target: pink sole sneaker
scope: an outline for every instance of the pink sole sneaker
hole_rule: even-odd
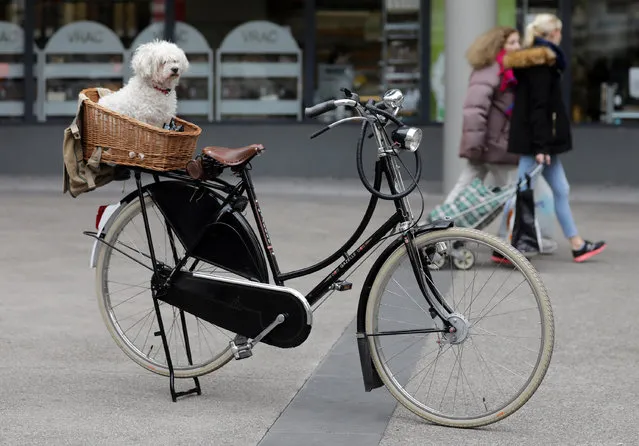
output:
[[[592,258],[593,257],[599,254],[605,250],[607,246],[606,244],[602,244],[602,245],[595,248],[596,249],[590,250],[582,254],[575,257],[574,256],[574,261],[578,263],[581,263]]]
[[[509,260],[503,257],[495,255],[492,255],[491,257],[491,261],[494,263],[502,265],[510,265],[511,263]]]

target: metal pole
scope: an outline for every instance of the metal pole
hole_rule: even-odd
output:
[[[443,191],[446,195],[452,188],[457,180],[465,161],[459,158],[459,147],[461,136],[463,113],[462,109],[471,69],[465,58],[466,51],[473,41],[482,33],[496,25],[497,13],[497,0],[445,0],[445,111],[444,134],[443,173]]]
[[[35,4],[36,0],[26,0],[24,8],[24,22],[23,26],[24,32],[24,57],[23,61],[24,87],[24,121],[28,123],[36,122],[33,108],[35,99],[36,91],[34,72],[34,38],[35,16]],[[45,92],[39,91],[39,95],[45,95]]]
[[[571,115],[571,100],[572,78],[571,64],[572,56],[572,0],[559,0],[559,10],[558,15],[562,21],[562,38],[561,47],[564,52],[566,63],[566,67],[564,71],[562,80],[565,105],[570,117]]]
[[[164,30],[164,39],[170,41],[174,41],[175,17],[175,0],[165,0],[165,7]]]
[[[430,84],[431,50],[431,0],[420,0],[420,17],[421,23],[420,48],[421,72],[420,81],[421,101],[420,99],[419,122],[431,122],[430,109],[431,88]]]
[[[316,0],[305,0],[305,7],[304,11],[305,25],[303,56],[303,103],[305,107],[313,105],[315,85],[316,50]]]

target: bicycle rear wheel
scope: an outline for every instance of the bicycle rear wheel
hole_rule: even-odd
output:
[[[108,330],[119,347],[135,362],[147,370],[165,376],[170,376],[161,337],[157,335],[159,328],[151,292],[151,280],[153,272],[141,209],[140,201],[136,198],[122,210],[105,235],[96,267],[96,289],[100,311]],[[183,321],[179,309],[162,301],[158,301],[176,379],[200,376],[211,372],[223,366],[233,357],[229,343],[236,335],[185,312]],[[158,262],[173,268],[175,262],[171,241],[163,216],[149,195],[144,197],[155,254]],[[228,275],[232,274],[211,265],[190,260],[184,268],[196,271]],[[187,356],[183,325],[187,327],[188,341],[192,355],[191,362]],[[175,235],[173,239],[178,256],[182,256],[185,250]]]
[[[373,362],[382,380],[394,397],[405,407],[422,418],[437,424],[465,428],[487,425],[503,419],[521,408],[538,388],[549,366],[554,344],[554,325],[551,305],[544,285],[530,262],[508,244],[486,233],[472,229],[452,228],[419,235],[415,240],[426,273],[425,280],[430,280],[453,310],[451,322],[456,329],[454,333],[425,333],[419,329],[444,328],[441,319],[431,316],[428,303],[418,287],[406,249],[403,244],[390,254],[378,272],[370,292],[366,308],[365,325]],[[473,253],[475,261],[471,269],[463,270],[455,268],[452,262],[442,264],[438,256],[455,256],[455,247],[460,244]],[[492,263],[491,259],[497,252],[510,263]]]

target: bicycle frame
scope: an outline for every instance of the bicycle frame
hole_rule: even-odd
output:
[[[324,269],[341,257],[345,259],[335,268],[305,296],[311,306],[315,305],[331,288],[339,282],[341,277],[395,228],[402,223],[406,222],[405,216],[407,212],[402,200],[396,201],[396,212],[371,235],[353,251],[348,253],[369,225],[371,217],[376,208],[378,198],[372,195],[368,207],[359,225],[353,234],[341,247],[328,257],[313,265],[301,269],[283,273],[280,270],[270,237],[257,199],[249,172],[245,170],[242,175],[253,214],[258,226],[261,239],[264,247],[275,284],[283,286],[285,281],[309,275]],[[375,187],[380,188],[382,174],[386,174],[388,181],[392,181],[387,165],[388,160],[382,160],[376,164]]]
[[[341,277],[347,272],[363,257],[380,242],[395,228],[404,224],[410,227],[412,217],[406,199],[395,200],[396,212],[392,215],[371,235],[353,251],[349,252],[366,229],[375,210],[378,200],[376,196],[372,195],[367,209],[358,227],[348,240],[334,253],[317,263],[308,267],[284,273],[280,271],[273,247],[248,170],[242,170],[241,175],[252,209],[253,215],[258,225],[260,235],[275,284],[283,286],[285,281],[309,275],[324,269],[341,257],[345,259],[336,267],[305,296],[311,307],[323,298],[330,289],[340,282]],[[447,303],[432,285],[432,279],[427,284],[421,272],[425,272],[430,280],[430,273],[428,269],[423,267],[420,257],[414,244],[414,233],[408,230],[403,230],[403,241],[407,248],[420,289],[428,302],[445,324],[447,324],[448,315],[453,311]],[[383,157],[376,164],[376,168],[374,184],[375,189],[379,189],[381,185],[382,175],[386,176],[389,187],[393,193],[397,192],[398,179],[392,165],[393,160],[388,157]],[[435,294],[436,304],[431,301],[431,294]]]
[[[444,331],[449,327],[448,318],[453,311],[434,286],[429,270],[422,265],[422,261],[414,242],[416,232],[410,205],[406,197],[394,199],[395,212],[371,235],[356,248],[352,249],[365,231],[376,208],[379,197],[372,194],[363,218],[351,236],[337,251],[315,264],[298,270],[281,272],[258,200],[250,173],[250,164],[231,169],[241,179],[237,184],[231,184],[218,178],[206,181],[196,180],[181,172],[158,172],[136,167],[129,167],[134,173],[137,190],[124,200],[139,199],[142,207],[142,215],[149,246],[149,255],[154,273],[158,275],[161,265],[156,260],[144,198],[145,188],[142,184],[141,173],[151,174],[155,182],[160,182],[160,176],[207,188],[222,201],[222,207],[215,218],[219,218],[226,209],[232,209],[231,203],[245,193],[256,223],[264,252],[275,285],[284,286],[285,281],[309,275],[326,268],[343,256],[343,261],[338,265],[304,297],[312,308],[332,289],[339,289],[338,284],[344,284],[341,277],[350,270],[368,253],[396,230],[407,250],[417,282],[425,300],[429,304],[432,317],[438,316],[444,324],[444,329],[424,329],[425,332]],[[379,157],[375,165],[374,189],[380,191],[383,175],[393,196],[405,190],[393,152],[385,150],[391,144],[385,131],[375,123],[372,128],[379,145]],[[152,287],[152,295],[160,329],[158,333],[162,338],[170,376],[170,384],[172,399],[191,393],[201,393],[199,382],[195,377],[196,387],[186,392],[175,392],[173,368],[159,308],[157,294],[163,286],[169,286],[174,273],[184,267],[191,256],[188,250],[182,258],[178,258],[173,231],[167,221],[168,238],[175,258],[175,266],[163,285]],[[188,361],[192,363],[183,309],[180,309]],[[87,233],[103,243],[99,235]],[[226,197],[215,191],[225,192]],[[117,247],[111,246],[115,250],[120,251]]]
[[[235,185],[217,178],[204,183],[179,172],[157,172],[135,167],[131,167],[136,179],[137,190],[131,194],[141,199],[144,193],[140,173],[152,174],[155,182],[159,182],[161,177],[178,180],[195,185],[203,185],[208,189],[218,190],[227,194],[225,198],[221,195],[225,203],[245,193],[258,229],[260,240],[275,284],[283,286],[286,281],[315,273],[326,268],[342,257],[343,261],[330,271],[330,273],[305,295],[309,305],[313,306],[341,281],[341,277],[355,266],[357,262],[374,248],[396,228],[400,229],[397,234],[402,234],[403,241],[408,251],[420,289],[431,306],[442,320],[446,321],[451,309],[428,280],[424,280],[423,272],[429,275],[428,269],[423,267],[420,257],[413,243],[414,233],[408,229],[412,224],[412,215],[406,199],[394,200],[395,212],[365,240],[356,249],[352,249],[369,225],[379,199],[372,194],[367,208],[358,227],[347,241],[332,254],[313,265],[284,273],[280,269],[250,173],[250,167],[246,166],[235,173],[241,180]],[[384,176],[391,191],[396,193],[401,180],[397,176],[397,171],[393,165],[393,159],[389,156],[381,156],[375,166],[374,188],[379,189]],[[188,252],[176,264],[176,268],[184,266],[189,257]],[[155,264],[155,256],[152,250],[150,254],[152,264]],[[144,225],[149,225],[147,221],[143,212]],[[148,233],[149,244],[153,244]],[[173,236],[169,241],[173,243]]]

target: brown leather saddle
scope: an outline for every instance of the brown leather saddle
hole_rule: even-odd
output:
[[[232,148],[216,146],[210,146],[202,149],[202,156],[189,162],[186,167],[188,174],[195,179],[205,179],[212,178],[220,174],[225,167],[237,168],[246,164],[259,154],[265,150],[263,144],[254,144],[248,146],[237,148]]]

